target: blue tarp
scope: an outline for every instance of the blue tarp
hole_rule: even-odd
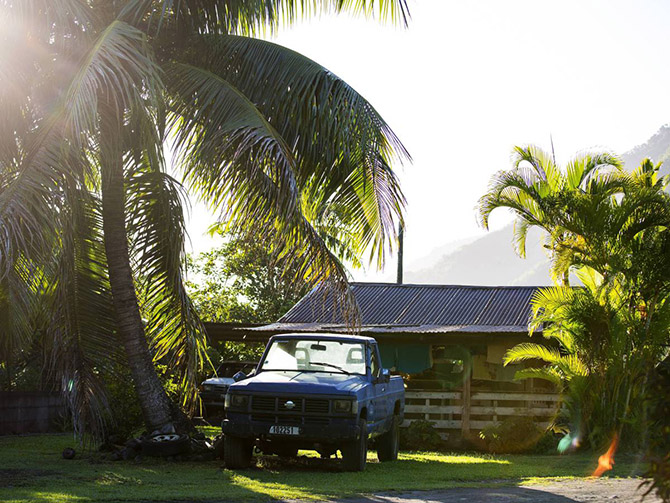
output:
[[[379,347],[382,361],[383,368],[393,368],[397,371],[409,374],[416,374],[432,367],[431,356],[431,346],[428,344],[405,344],[379,343]]]

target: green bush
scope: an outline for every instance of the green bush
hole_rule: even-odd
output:
[[[435,423],[425,420],[414,420],[409,426],[400,430],[400,448],[410,450],[438,450],[444,447],[444,443],[440,435],[434,427]]]
[[[647,457],[649,464],[645,476],[649,478],[647,491],[654,492],[663,502],[670,503],[670,359],[666,359],[655,370],[650,381],[650,388],[648,393],[651,410],[649,425],[650,436]]]
[[[545,435],[545,431],[537,425],[533,419],[529,417],[523,417],[519,418],[510,418],[500,423],[486,427],[480,433],[480,437],[486,444],[488,451],[494,453],[513,453],[530,451],[534,449],[540,440]]]
[[[105,382],[108,394],[109,405],[112,415],[112,421],[111,430],[107,433],[127,437],[131,436],[138,430],[143,428],[144,424],[142,413],[129,369],[124,366],[118,366],[113,375],[106,376]]]

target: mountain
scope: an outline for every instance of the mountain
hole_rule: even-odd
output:
[[[458,284],[503,286],[508,285],[525,286],[551,285],[548,260],[541,245],[540,230],[532,229],[528,236],[526,260],[516,256],[512,243],[513,225],[511,224],[499,230],[491,232],[469,244],[465,245],[450,253],[446,253],[433,266],[405,270],[405,282],[411,283]]]
[[[513,225],[511,224],[499,230],[491,232],[480,238],[457,247],[454,251],[454,244],[450,243],[433,251],[430,255],[430,259],[420,263],[408,264],[405,269],[405,283],[486,285],[499,286],[540,286],[552,284],[549,269],[549,262],[541,243],[541,233],[536,228],[530,231],[527,242],[527,257],[523,260],[515,254],[513,244]],[[664,161],[670,158],[670,125],[665,125],[645,143],[639,145],[622,155],[627,169],[633,169],[647,156],[655,162]],[[660,170],[664,174],[670,173],[670,162]]]
[[[653,135],[646,143],[639,145],[622,155],[625,164],[628,169],[633,169],[638,166],[643,159],[649,157],[654,163],[667,161],[670,157],[670,124],[666,124],[660,128],[658,132]],[[661,168],[661,173],[665,175],[670,174],[670,162],[669,162]]]

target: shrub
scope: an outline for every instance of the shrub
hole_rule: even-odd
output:
[[[124,366],[119,365],[113,374],[106,377],[105,381],[107,389],[109,404],[112,414],[112,427],[108,434],[114,434],[125,438],[131,436],[134,432],[143,427],[144,423],[142,413],[137,395],[133,383],[130,371]]]
[[[514,453],[527,451],[533,449],[545,433],[530,417],[523,417],[519,418],[510,418],[500,423],[486,427],[480,433],[480,438],[485,441],[488,451],[494,453]]]
[[[440,435],[434,427],[435,423],[425,420],[415,420],[406,428],[402,428],[400,434],[400,447],[404,449],[413,450],[438,450],[445,445]]]
[[[648,394],[651,407],[650,422],[649,426],[650,438],[647,456],[649,463],[645,476],[649,478],[647,482],[647,491],[652,492],[664,502],[670,502],[670,359],[667,359],[657,367],[652,375]]]

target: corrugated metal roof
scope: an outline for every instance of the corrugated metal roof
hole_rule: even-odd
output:
[[[363,331],[395,331],[402,330],[412,332],[434,333],[458,331],[463,332],[489,331],[494,332],[517,332],[526,331],[530,313],[530,300],[539,287],[507,287],[370,283],[352,283],[351,288],[359,306]],[[315,290],[302,299],[273,326],[329,327],[334,329],[344,321],[334,308],[333,302],[323,296],[319,291]]]

